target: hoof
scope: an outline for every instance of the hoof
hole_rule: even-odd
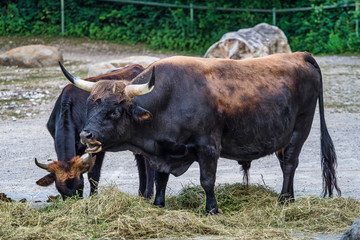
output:
[[[278,199],[279,203],[284,204],[282,205],[286,204],[291,203],[295,201],[294,196],[293,196],[289,194],[281,194]]]
[[[215,209],[207,210],[206,210],[205,214],[206,216],[211,215],[223,214],[223,211],[219,208],[213,208]]]
[[[165,203],[163,202],[157,202],[155,199],[154,204],[154,205],[161,208],[165,207]]]

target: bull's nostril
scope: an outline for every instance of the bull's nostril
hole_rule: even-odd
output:
[[[93,135],[91,132],[83,131],[80,133],[80,138],[83,139],[91,139]]]

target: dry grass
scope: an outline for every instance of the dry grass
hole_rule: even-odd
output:
[[[281,205],[277,203],[277,194],[271,190],[262,186],[246,186],[239,184],[218,186],[216,190],[219,204],[224,213],[216,216],[204,216],[204,194],[200,187],[187,187],[177,196],[172,196],[167,199],[167,207],[163,209],[157,208],[140,198],[123,193],[112,186],[103,189],[100,195],[80,200],[57,201],[46,207],[36,208],[30,203],[22,203],[0,202],[0,239],[137,239],[160,238],[187,238],[203,236],[243,239],[294,239],[293,233],[304,232],[323,233],[345,231],[358,216],[360,211],[360,202],[349,198],[327,198],[313,197],[299,198],[293,204]]]

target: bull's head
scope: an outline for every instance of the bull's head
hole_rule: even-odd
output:
[[[35,157],[35,163],[38,167],[46,170],[50,173],[37,181],[36,183],[41,186],[49,186],[54,182],[57,189],[61,195],[63,199],[77,195],[82,197],[83,193],[84,184],[83,173],[90,171],[94,165],[95,161],[95,157],[91,157],[87,154],[81,157],[77,156],[69,161],[53,161],[49,164],[39,163]]]
[[[120,80],[101,80],[97,82],[91,82],[74,77],[59,63],[64,75],[76,86],[91,93],[87,101],[87,118],[85,126],[80,134],[81,142],[87,146],[86,152],[91,153],[96,153],[102,150],[107,151],[117,151],[116,145],[120,145],[130,138],[131,132],[134,126],[152,118],[152,114],[147,110],[139,106],[133,101],[135,96],[144,95],[152,91],[154,87],[155,79],[155,67],[152,68],[150,80],[144,84],[133,84],[132,82]]]

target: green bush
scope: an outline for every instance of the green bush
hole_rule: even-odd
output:
[[[87,37],[125,43],[145,43],[156,49],[164,49],[204,54],[210,45],[219,40],[224,33],[254,26],[259,23],[264,22],[272,24],[272,13],[229,12],[210,10],[194,10],[194,20],[191,22],[189,9],[157,7],[91,0],[89,1],[75,0],[73,1],[65,1],[65,36],[78,37]],[[354,8],[350,7],[325,10],[321,7],[312,11],[277,13],[277,24],[286,34],[293,51],[308,51],[314,54],[323,54],[360,53],[360,41],[355,32],[355,20],[359,17]],[[28,35],[58,36],[61,32],[61,21],[60,0],[8,0],[0,2],[0,35]],[[293,1],[287,0],[257,1],[247,0],[241,1],[219,0],[215,1],[195,0],[172,1],[168,0],[149,0],[153,1],[181,4],[191,4],[212,7],[270,9],[274,7],[278,9],[287,8],[333,5],[344,3],[330,0],[309,0]]]

